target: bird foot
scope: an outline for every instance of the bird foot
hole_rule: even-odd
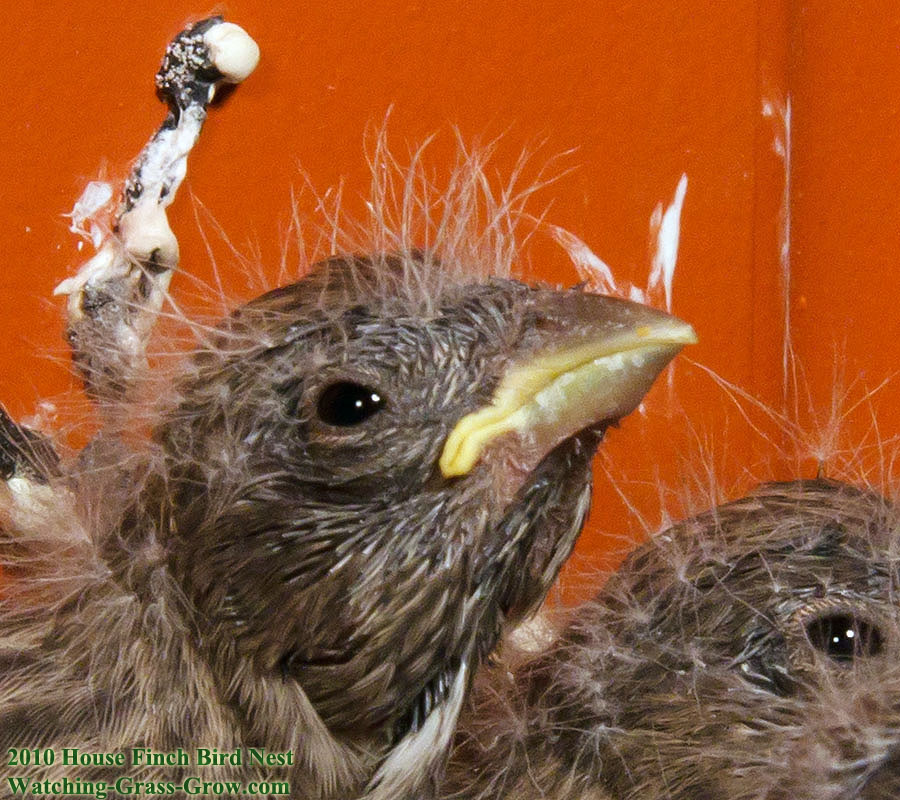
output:
[[[61,282],[53,293],[67,296],[67,337],[87,391],[96,400],[119,400],[127,396],[146,365],[145,346],[179,260],[178,240],[170,228],[166,213],[186,174],[188,155],[197,142],[211,100],[222,85],[239,83],[253,71],[259,59],[258,45],[238,26],[215,16],[187,27],[170,42],[155,80],[159,93],[169,106],[169,114],[138,157],[124,185],[121,204],[109,234],[100,241],[97,254],[81,266],[76,275]]]

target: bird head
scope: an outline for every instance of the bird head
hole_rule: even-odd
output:
[[[560,737],[559,752],[594,753],[576,768],[585,784],[604,787],[613,797],[700,797],[886,800],[897,796],[900,780],[900,613],[897,566],[900,519],[895,506],[874,492],[827,480],[766,484],[752,494],[675,526],[636,551],[541,663],[534,692],[546,692]]]
[[[377,732],[392,742],[421,727],[494,645],[505,621],[519,619],[541,602],[581,529],[589,504],[592,457],[605,429],[636,407],[660,370],[694,336],[689,326],[661,312],[618,299],[530,286],[509,279],[469,280],[453,277],[427,254],[335,258],[320,264],[298,283],[267,293],[231,314],[176,382],[176,400],[156,430],[165,466],[145,494],[156,492],[168,561],[194,608],[214,659],[241,662],[249,672],[298,683],[331,731]]]

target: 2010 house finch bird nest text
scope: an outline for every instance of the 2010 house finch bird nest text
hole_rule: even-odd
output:
[[[57,290],[68,297],[68,336],[77,368],[103,422],[88,446],[76,453],[4,416],[0,430],[0,560],[4,573],[0,621],[0,744],[37,752],[0,790],[3,796],[77,780],[74,792],[125,791],[116,781],[142,781],[143,792],[191,793],[184,781],[199,774],[199,751],[219,753],[200,775],[234,795],[277,779],[296,798],[418,798],[434,792],[472,676],[505,631],[540,605],[583,525],[589,500],[591,459],[607,427],[635,409],[659,372],[694,335],[690,327],[666,314],[623,299],[519,283],[513,277],[516,215],[525,196],[490,191],[478,155],[461,158],[441,203],[417,193],[416,169],[392,184],[393,163],[383,152],[376,164],[369,251],[333,252],[297,281],[247,302],[214,326],[182,319],[196,341],[179,366],[154,374],[146,355],[157,316],[179,314],[165,303],[180,249],[166,217],[216,89],[249,76],[259,55],[253,40],[236,26],[214,17],[187,28],[169,45],[156,81],[170,112],[133,166],[108,236],[97,235],[98,253]],[[111,194],[99,188],[79,206],[73,224],[91,233],[91,216]],[[188,752],[189,765],[156,762],[146,754]]]

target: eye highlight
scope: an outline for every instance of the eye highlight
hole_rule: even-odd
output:
[[[835,662],[849,664],[856,659],[877,656],[882,652],[884,645],[882,634],[876,626],[865,620],[846,613],[839,612],[819,617],[806,625],[806,634],[811,644]]]
[[[381,393],[369,387],[349,381],[340,381],[327,386],[319,397],[317,404],[317,413],[320,419],[327,424],[339,427],[348,427],[360,424],[385,407],[386,402]]]

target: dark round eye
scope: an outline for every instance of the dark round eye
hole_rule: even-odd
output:
[[[878,628],[869,622],[846,613],[836,613],[821,617],[809,623],[806,628],[806,633],[812,645],[836,662],[848,663],[857,658],[877,656],[883,650],[883,638]]]
[[[342,381],[329,385],[320,395],[317,406],[317,412],[321,420],[331,425],[343,427],[360,424],[385,406],[385,401],[379,392],[369,387],[347,381]]]

